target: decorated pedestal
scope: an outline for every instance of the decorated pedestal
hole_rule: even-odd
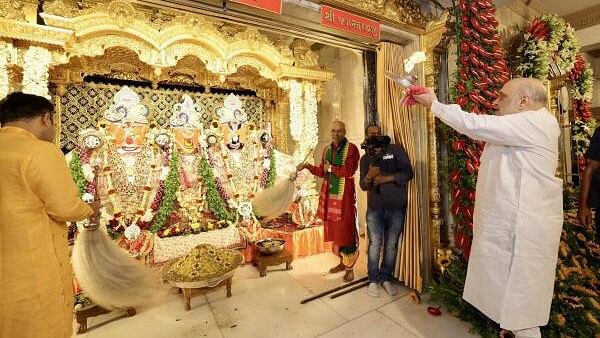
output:
[[[269,255],[261,253],[257,248],[254,248],[254,255],[253,262],[257,267],[259,269],[260,277],[266,277],[267,273],[267,267],[272,266],[276,266],[280,265],[285,264],[285,270],[292,270],[292,262],[294,258],[290,252],[285,249],[281,251],[274,254]]]
[[[197,246],[201,244],[210,244],[220,248],[235,249],[241,249],[246,248],[247,244],[235,227],[229,227],[227,228],[196,234],[184,236],[172,237],[156,238],[154,244],[154,250],[151,256],[150,261],[151,266],[159,266],[170,260],[184,255]]]

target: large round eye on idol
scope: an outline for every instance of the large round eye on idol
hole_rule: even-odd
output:
[[[102,145],[102,141],[98,136],[94,135],[89,135],[83,138],[83,140],[84,146],[88,149],[93,150],[101,147]]]
[[[264,143],[267,143],[271,141],[271,135],[267,132],[263,132],[260,137],[260,141]]]
[[[207,138],[207,143],[209,147],[212,146],[214,146],[218,141],[218,137],[217,139],[216,135],[208,135]]]

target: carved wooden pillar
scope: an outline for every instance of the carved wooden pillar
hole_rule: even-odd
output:
[[[442,224],[442,220],[440,214],[440,197],[438,173],[437,152],[436,127],[435,117],[431,111],[427,111],[428,150],[429,176],[429,200],[430,222],[430,244],[429,251],[424,253],[424,261],[429,261],[432,267],[434,266],[435,258],[435,254],[441,243],[440,230]],[[421,42],[421,48],[426,54],[427,58],[424,67],[425,86],[435,88],[438,68],[435,65],[435,60],[434,49],[440,42],[444,33],[446,32],[446,22],[448,18],[447,13],[438,20],[427,25],[426,32],[422,37]],[[428,279],[428,273],[424,275]]]
[[[283,153],[290,154],[289,137],[290,139],[289,124],[290,123],[289,114],[290,109],[288,92],[278,88],[277,95],[277,103],[274,108],[270,117],[271,118],[274,140],[274,144],[277,149]]]
[[[9,93],[11,92],[11,78],[9,72],[9,67],[11,63],[13,46],[9,43],[2,41],[0,44],[0,99],[5,97]]]

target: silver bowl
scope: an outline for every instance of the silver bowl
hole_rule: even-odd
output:
[[[258,249],[262,254],[269,255],[276,254],[284,249],[285,240],[278,238],[268,238],[261,240],[257,241],[255,244]]]

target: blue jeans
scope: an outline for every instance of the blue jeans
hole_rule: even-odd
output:
[[[367,226],[369,239],[368,254],[368,276],[369,282],[379,282],[390,281],[393,279],[393,275],[395,268],[399,238],[403,230],[405,219],[405,209],[396,210],[376,209],[367,208]],[[380,253],[383,245],[383,258],[380,265]]]

